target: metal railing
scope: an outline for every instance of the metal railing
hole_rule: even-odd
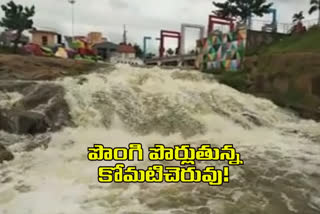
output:
[[[271,24],[271,21],[257,20],[253,19],[252,22],[250,29],[251,30],[262,31],[263,27]],[[277,33],[288,34],[289,34],[295,23],[277,23]],[[318,24],[318,19],[312,19],[308,20],[303,20],[302,22],[304,26],[308,29],[313,26]]]
[[[264,20],[253,19],[251,22],[251,26],[248,29],[256,31],[263,31],[263,29],[265,26],[269,26],[270,28],[272,21],[268,21]],[[295,24],[296,23],[290,23],[278,22],[276,26],[276,32],[279,33],[286,34],[290,34],[291,29],[292,29]],[[313,26],[318,25],[318,19],[312,19],[308,20],[303,20],[302,22],[304,26],[308,29]],[[229,26],[217,25],[214,28],[214,30],[218,30],[224,33],[226,33],[230,31]]]

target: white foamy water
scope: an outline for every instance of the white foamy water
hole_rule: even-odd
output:
[[[114,70],[101,73],[94,73],[77,78],[66,78],[56,83],[63,85],[66,90],[66,99],[70,106],[72,117],[77,127],[68,128],[53,134],[48,148],[39,148],[31,152],[22,152],[18,148],[22,143],[8,147],[15,151],[15,161],[0,165],[0,214],[139,214],[245,214],[252,213],[275,214],[299,213],[304,214],[320,214],[320,124],[312,121],[302,120],[266,100],[243,94],[216,82],[211,76],[194,71],[162,70],[158,68],[147,69],[119,66]],[[211,144],[218,146],[233,144],[242,155],[245,165],[240,167],[230,167],[230,183],[220,187],[210,187],[206,184],[99,184],[97,180],[97,166],[113,166],[115,162],[91,162],[87,160],[87,147],[97,143],[107,146],[126,146],[132,142],[141,142],[146,152],[148,146],[161,143],[170,146],[181,144],[190,144],[196,146],[203,144]],[[9,141],[24,141],[21,137],[2,134],[2,139],[11,137]],[[130,163],[142,168],[155,163],[145,162]],[[216,162],[206,162],[201,165],[216,165]]]
[[[11,93],[4,93],[0,91],[0,108],[5,109],[7,108],[10,109],[14,103],[23,97],[24,96],[20,94],[15,92]]]

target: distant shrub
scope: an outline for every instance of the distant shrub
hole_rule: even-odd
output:
[[[248,89],[249,85],[248,79],[247,77],[247,73],[243,71],[239,71],[237,72],[222,72],[221,74],[217,75],[217,79],[222,83],[227,85],[240,91],[245,91]]]

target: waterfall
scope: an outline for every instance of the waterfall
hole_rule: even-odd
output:
[[[6,214],[139,214],[193,214],[197,213],[206,214],[246,214],[250,213],[283,214],[291,213],[316,214],[320,212],[320,124],[310,120],[301,119],[291,112],[277,106],[270,101],[239,92],[216,81],[213,76],[195,71],[186,71],[177,69],[165,70],[157,67],[149,68],[131,67],[127,65],[117,65],[114,70],[107,70],[76,77],[68,77],[54,81],[65,88],[65,98],[70,108],[70,113],[75,126],[50,134],[50,144],[27,152],[22,149],[24,141],[30,141],[27,136],[18,136],[0,132],[0,139],[6,139],[10,149],[15,153],[15,160],[0,165],[0,214]],[[116,162],[92,162],[87,160],[87,148],[95,144],[103,144],[109,147],[126,147],[133,142],[140,142],[145,149],[156,144],[164,144],[168,146],[187,144],[197,147],[203,144],[209,144],[220,147],[226,144],[233,144],[245,162],[244,166],[230,167],[230,183],[219,187],[211,187],[206,184],[165,183],[157,184],[99,184],[97,178],[97,167],[102,166],[113,166]],[[144,168],[154,164],[146,160],[142,162],[131,162],[126,164]],[[222,162],[197,162],[201,166],[222,166]],[[5,102],[10,104],[10,99],[16,99],[20,95],[10,94]],[[165,161],[164,165],[174,164]]]

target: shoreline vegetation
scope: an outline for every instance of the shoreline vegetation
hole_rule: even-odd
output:
[[[242,70],[238,72],[216,72],[215,75],[220,82],[245,93],[248,93],[271,100],[276,104],[282,107],[290,109],[297,113],[300,117],[320,121],[320,47],[318,39],[320,36],[320,27],[314,26],[304,33],[295,35],[261,48],[255,55],[246,56]]]

